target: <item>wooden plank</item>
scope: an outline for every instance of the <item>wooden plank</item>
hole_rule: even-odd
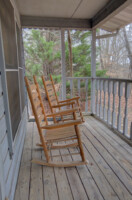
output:
[[[19,200],[17,199],[21,200],[26,199],[28,200],[29,194],[30,179],[30,175],[31,163],[30,161],[32,157],[31,153],[32,143],[32,136],[33,128],[33,124],[34,123],[30,122],[27,127],[27,132],[25,140],[24,148],[22,156],[21,165],[19,174],[18,179],[16,190],[15,196],[14,200]]]
[[[89,134],[89,140],[90,140],[92,144],[96,144],[96,148],[98,151],[103,157],[108,164],[115,173],[122,183],[123,183],[130,193],[132,193],[132,185],[131,178],[126,172],[117,162],[103,146],[98,142],[97,143],[97,139],[91,134]],[[92,128],[87,124],[85,125],[89,128],[88,129],[91,133],[94,132],[94,129]]]
[[[77,170],[82,182],[85,189],[87,193],[89,200],[93,200],[94,199],[98,200],[102,200],[104,199],[96,184],[96,183],[93,178],[89,171],[87,166],[79,166],[81,167],[77,167]],[[73,162],[74,161],[76,161],[81,159],[80,155],[75,155],[77,156],[73,155],[75,156],[72,155]],[[70,153],[74,153],[79,151],[76,148],[72,149],[74,148],[70,149]],[[90,164],[91,163],[87,164],[90,165]]]
[[[132,155],[128,153],[129,152],[125,150],[122,145],[119,144],[114,137],[111,136],[115,135],[111,132],[109,135],[108,129],[104,127],[106,129],[101,129],[100,124],[98,124],[98,120],[96,123],[95,119],[91,118],[90,117],[88,122],[92,125],[91,126],[95,125],[95,122],[97,127],[96,129],[100,135],[100,137],[102,136],[112,147],[122,155],[123,155],[126,160],[132,164]],[[107,135],[106,133],[107,130]]]
[[[91,164],[92,163],[91,165],[87,165],[88,169],[94,180],[98,188],[104,199],[109,200],[113,200],[111,199],[116,200],[116,199],[120,200],[119,199],[116,194],[112,187],[107,180],[103,173],[98,166],[92,156],[86,148],[84,145],[85,149],[84,147],[84,152],[86,156],[86,160],[87,158]]]
[[[67,200],[73,200],[73,198],[70,186],[69,187],[69,183],[67,179],[66,170],[63,168],[54,168],[54,170],[56,182],[58,193],[59,199],[65,200],[69,199]],[[60,155],[59,159],[58,157],[54,157],[53,160],[53,161],[58,162],[62,161],[61,156],[59,150],[55,150],[53,151],[52,149],[51,154],[52,156],[59,155]]]
[[[31,170],[30,185],[30,189],[29,200],[37,200],[35,199],[43,200],[44,198],[43,183],[42,166],[33,164],[31,166]],[[40,142],[39,133],[38,135],[38,130],[35,123],[34,122],[33,137],[32,154],[32,158],[34,158],[41,159],[42,153],[42,151],[37,149],[36,144],[38,142]]]
[[[102,145],[103,146],[104,146],[109,153],[118,163],[127,173],[128,174],[132,177],[132,163],[126,160],[126,157],[128,156],[124,156],[122,155],[117,151],[115,150],[113,146],[104,139],[106,138],[102,137],[101,136],[99,132],[98,134],[98,127],[95,126],[91,127],[88,125],[91,129],[92,131],[92,135],[93,133],[94,137],[98,139],[98,140]]]
[[[86,200],[88,199],[88,197],[85,190],[80,178],[78,175],[77,169],[74,167],[72,168],[66,168],[66,172],[67,176],[72,192],[73,198],[77,200],[81,199]],[[63,156],[62,158],[64,162],[68,162],[72,161],[72,160],[71,156]],[[65,154],[69,153],[67,149],[65,149],[61,150],[63,149],[60,150],[61,154]]]
[[[98,166],[99,168],[102,172],[109,183],[112,187],[116,194],[118,195],[119,199],[124,200],[130,199],[131,197],[131,195],[123,184],[118,178],[111,168],[99,153],[96,149],[95,144],[92,144],[89,139],[87,135],[87,131],[86,128],[87,127],[83,128],[83,133],[85,133],[83,139],[84,139],[84,143],[87,150],[91,155]],[[108,189],[109,188],[105,189],[108,190]],[[111,196],[110,198],[112,198]],[[107,199],[106,197],[105,199]]]
[[[122,147],[126,153],[126,156],[128,153],[131,157],[132,155],[132,150],[131,146],[130,146],[123,140],[115,134],[113,134],[113,132],[109,129],[106,127],[107,126],[103,124],[97,120],[98,119],[93,118],[96,122],[94,123],[98,124],[98,125],[101,129],[102,130],[108,133],[106,134],[108,135],[116,141],[120,147]]]
[[[57,200],[59,199],[58,194],[56,183],[54,172],[54,168],[53,167],[49,167],[45,166],[43,168],[43,175],[44,191],[44,198],[45,200],[48,199],[46,200],[50,199],[53,200],[51,199]],[[45,155],[44,157],[43,153],[42,151],[42,157],[44,161],[45,159]]]

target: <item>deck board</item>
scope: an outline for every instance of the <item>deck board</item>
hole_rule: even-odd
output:
[[[116,135],[102,123],[96,119],[92,117],[87,117],[85,124],[80,126],[82,137],[85,155],[87,160],[89,160],[89,164],[86,166],[81,166],[69,168],[54,168],[32,164],[31,164],[30,160],[33,158],[44,159],[45,157],[41,149],[37,148],[35,143],[39,142],[39,138],[37,133],[37,129],[35,123],[29,123],[22,157],[21,164],[15,196],[14,200],[19,200],[23,199],[30,200],[104,200],[132,200],[132,148],[124,141]],[[62,160],[66,161],[77,160],[79,155],[70,155],[68,156],[54,157],[53,160],[58,161]],[[68,149],[60,149],[62,150],[51,151],[52,156],[60,154],[61,155],[69,153]],[[79,150],[73,147],[70,151],[71,153],[75,153]]]

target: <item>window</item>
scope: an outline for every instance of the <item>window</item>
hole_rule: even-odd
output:
[[[5,62],[6,72],[7,86],[8,90],[9,106],[10,110],[10,114],[12,129],[12,136],[14,140],[16,133],[16,132],[21,119],[20,101],[19,82],[19,73],[17,55],[17,49],[15,25],[14,14],[14,10],[10,2],[10,0],[5,0],[7,1],[0,0],[0,16],[2,31],[3,43]]]

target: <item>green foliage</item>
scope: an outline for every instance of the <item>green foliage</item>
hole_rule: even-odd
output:
[[[61,74],[57,75],[52,75],[53,79],[55,83],[61,83]]]
[[[72,47],[73,61],[73,65],[74,77],[90,77],[91,75],[91,32],[89,31],[71,31],[72,43]],[[96,63],[96,69],[97,71],[96,75],[100,77],[105,76],[106,72],[105,70],[98,70],[99,63]],[[68,66],[69,64],[69,57],[68,48],[68,44],[66,41],[66,62]],[[99,49],[97,46],[96,52],[97,56],[99,53]]]
[[[31,81],[33,75],[40,76],[44,74],[47,77],[50,73],[54,73],[55,69],[59,67],[59,62],[57,62],[60,58],[60,50],[55,51],[56,46],[58,41],[57,40],[52,41],[46,38],[46,31],[42,30],[34,29],[30,30],[25,30],[23,34],[24,36],[25,57],[26,63],[26,74]],[[41,81],[39,79],[39,81],[41,85]]]
[[[66,83],[66,90],[69,91],[70,91],[70,82],[68,80]]]

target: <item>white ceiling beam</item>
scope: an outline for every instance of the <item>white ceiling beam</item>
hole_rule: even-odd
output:
[[[83,29],[90,30],[91,28],[91,24],[89,19],[78,19],[66,18],[62,18],[46,17],[30,16],[21,15],[21,23],[22,27],[41,28],[64,28],[69,29],[67,28],[72,29]]]
[[[97,27],[96,28],[107,21],[108,20],[113,16],[120,12],[123,9],[131,3],[131,0],[111,0],[91,19],[91,24],[92,28],[95,27],[93,28]]]

